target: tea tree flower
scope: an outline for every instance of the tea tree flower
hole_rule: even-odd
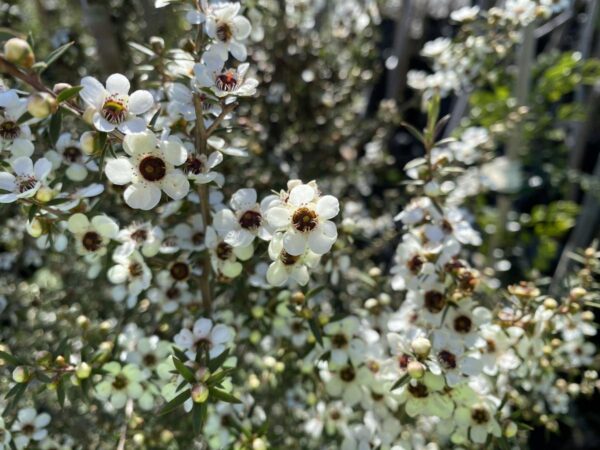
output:
[[[263,213],[271,200],[268,196],[260,205],[257,202],[257,195],[255,189],[241,189],[233,194],[230,204],[233,210],[225,209],[217,212],[214,217],[214,223],[213,225],[220,235],[224,236],[226,243],[235,247],[243,247],[251,244],[257,235],[264,240],[269,239],[271,235],[265,227],[266,223]]]
[[[124,75],[116,73],[108,77],[105,88],[97,79],[88,76],[81,80],[82,89],[79,94],[86,104],[95,109],[92,118],[94,126],[100,131],[109,133],[117,129],[125,134],[138,133],[146,130],[146,121],[139,116],[150,110],[154,105],[154,100],[151,93],[145,90],[138,90],[129,95],[130,87],[129,81]]]
[[[86,156],[82,150],[78,141],[73,139],[71,133],[62,133],[56,143],[56,150],[47,151],[45,157],[53,163],[53,168],[57,170],[63,163],[68,166],[66,171],[66,175],[70,180],[78,182],[83,181],[87,176],[88,170],[97,171],[99,166],[88,156]]]
[[[7,172],[0,172],[0,189],[9,193],[0,194],[0,203],[11,203],[23,198],[30,198],[36,194],[50,173],[51,169],[51,162],[45,158],[41,158],[34,164],[30,158],[26,157],[20,157],[10,162],[14,175]]]
[[[34,150],[33,139],[30,128],[26,123],[20,123],[19,120],[27,110],[27,99],[19,97],[16,91],[11,89],[3,92],[0,89],[0,150],[10,150],[12,157],[31,156]]]
[[[150,210],[159,203],[162,190],[171,198],[177,200],[186,196],[189,190],[189,183],[186,176],[180,170],[175,168],[185,162],[187,155],[185,148],[177,138],[159,141],[150,130],[142,133],[127,135],[124,140],[123,147],[129,157],[108,158],[105,170],[108,179],[113,183],[119,185],[125,185],[129,184],[124,193],[125,202],[134,209]]]
[[[222,238],[218,235],[213,227],[207,227],[205,241],[206,247],[211,251],[211,260],[213,268],[217,273],[227,278],[235,278],[242,272],[242,264],[237,260],[245,261],[251,258],[254,252],[252,244],[245,246],[234,247],[229,244]]]
[[[124,407],[128,399],[140,399],[144,393],[144,389],[142,383],[146,378],[143,372],[134,364],[128,364],[122,367],[120,363],[112,361],[101,366],[107,373],[99,384],[96,385],[95,394],[97,398],[110,402],[113,408],[119,409]]]
[[[13,435],[14,439],[13,440],[18,449],[22,449],[28,446],[32,440],[38,442],[43,440],[48,436],[47,426],[51,420],[51,416],[47,413],[38,413],[35,408],[28,407],[20,410],[17,415],[17,419],[12,426]]]
[[[92,256],[96,258],[106,254],[106,247],[109,241],[116,238],[119,228],[116,222],[108,216],[102,215],[98,215],[89,220],[83,213],[76,213],[69,218],[68,223],[68,230],[75,235],[77,245],[76,246],[78,254]]]
[[[109,269],[107,273],[108,278],[115,286],[112,291],[113,298],[117,301],[123,301],[126,297],[126,303],[129,308],[134,306],[140,293],[149,287],[152,277],[152,273],[146,264],[142,256],[139,252],[135,251],[129,254],[122,254],[116,251],[113,255],[113,259],[116,264]]]
[[[330,219],[334,218],[339,212],[339,204],[337,199],[331,195],[321,196],[315,184],[298,184],[291,189],[288,196],[280,202],[272,202],[266,214],[267,218],[270,225],[277,230],[284,232],[283,239],[283,244],[285,251],[294,256],[302,255],[307,247],[313,252],[319,255],[327,253],[337,238],[337,230],[335,224]]]
[[[194,82],[197,88],[210,88],[217,97],[236,96],[251,96],[255,94],[258,83],[256,79],[245,77],[249,67],[248,63],[241,64],[235,69],[224,69],[224,62],[220,57],[213,54],[205,54],[202,62],[195,65],[194,70],[195,77]]]
[[[196,352],[201,352],[208,351],[210,358],[214,358],[218,356],[231,345],[234,335],[234,331],[229,327],[223,324],[214,324],[211,319],[201,318],[194,323],[192,330],[186,328],[182,329],[174,338],[175,345],[185,351],[187,356],[193,360],[196,358]]]
[[[217,53],[223,61],[227,60],[229,51],[238,61],[244,61],[247,56],[246,47],[240,42],[249,36],[252,28],[250,22],[245,17],[238,15],[241,6],[239,2],[231,3],[227,2],[214,5],[209,9],[209,13],[206,18],[206,29],[207,35],[216,41],[210,46],[209,51]]]
[[[266,273],[266,277],[269,284],[273,286],[282,286],[290,279],[302,286],[307,284],[310,276],[309,270],[317,265],[321,257],[307,248],[302,255],[291,255],[284,249],[283,240],[283,233],[276,233],[270,242],[268,247],[269,255],[273,262],[269,266]]]

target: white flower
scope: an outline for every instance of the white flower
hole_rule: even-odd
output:
[[[176,240],[175,244],[177,248],[192,251],[202,251],[205,247],[204,243],[205,233],[204,221],[201,214],[199,213],[191,216],[190,219],[190,223],[179,223],[173,228],[171,237]]]
[[[6,172],[0,172],[0,189],[9,193],[0,194],[0,203],[11,203],[16,201],[21,198],[28,198],[34,196],[51,171],[51,162],[45,158],[40,158],[34,165],[30,158],[25,156],[14,159],[11,164],[14,174]]]
[[[399,401],[405,404],[406,413],[411,417],[415,417],[418,415],[435,416],[446,419],[451,416],[454,409],[454,404],[450,398],[442,392],[445,386],[443,377],[427,371],[420,381],[412,380],[400,388],[397,389],[400,393]]]
[[[15,444],[18,449],[22,449],[28,446],[31,441],[40,441],[46,438],[48,434],[46,427],[51,422],[51,416],[47,413],[38,414],[35,408],[28,407],[19,410],[16,421],[12,426]]]
[[[303,254],[307,247],[316,254],[321,255],[329,251],[337,238],[337,230],[335,224],[329,220],[337,215],[339,211],[339,204],[337,199],[330,195],[320,196],[315,184],[298,184],[292,188],[288,196],[280,202],[273,202],[266,213],[267,219],[270,225],[277,230],[284,232],[283,243],[285,251],[292,255],[297,256]]]
[[[196,292],[193,296],[187,282],[178,282],[174,280],[170,271],[164,270],[157,275],[155,282],[158,286],[150,289],[147,294],[148,299],[153,303],[160,305],[163,312],[168,313],[173,313],[181,306],[191,304],[193,299],[200,303],[201,299]]]
[[[12,439],[12,436],[10,432],[6,427],[5,421],[1,416],[0,419],[0,450],[7,450],[10,448],[9,445]],[[1,313],[1,308],[0,311]]]
[[[26,111],[28,102],[27,98],[19,98],[16,90],[11,89],[3,92],[0,89],[0,150],[9,150],[13,157],[30,156],[33,154],[34,148],[32,141],[33,138],[29,126],[23,123],[19,123],[19,119]]]
[[[161,190],[173,199],[177,200],[186,196],[189,190],[189,183],[186,176],[176,167],[184,163],[187,157],[187,152],[179,140],[173,137],[159,142],[155,135],[150,130],[142,133],[127,135],[123,142],[123,147],[129,156],[108,159],[105,170],[107,177],[113,184],[124,185],[131,183],[124,192],[125,201],[131,207],[136,209],[149,210],[153,208],[159,203],[161,196]]]
[[[166,360],[171,351],[171,343],[159,339],[158,336],[151,336],[149,337],[144,337],[138,340],[135,346],[135,350],[128,352],[126,357],[127,361],[132,363],[139,367],[143,367],[148,376],[158,368],[159,364]]]
[[[497,437],[501,436],[501,428],[495,417],[496,409],[497,405],[492,405],[490,401],[486,403],[473,403],[470,407],[462,406],[458,407],[454,413],[454,419],[459,428],[452,437],[453,442],[461,444],[463,442],[457,438],[458,430],[463,430],[468,436],[471,441],[477,444],[485,444],[489,433]]]
[[[88,170],[97,171],[98,167],[91,157],[85,155],[80,147],[79,141],[73,139],[71,133],[62,133],[56,144],[56,151],[52,150],[47,152],[45,156],[52,162],[54,169],[57,169],[63,163],[67,164],[66,176],[73,181],[83,181],[88,174]]]
[[[224,69],[224,62],[219,56],[207,52],[203,57],[203,61],[194,66],[194,71],[195,77],[194,81],[197,88],[210,88],[217,97],[225,97],[229,95],[240,96],[251,96],[255,94],[259,82],[255,79],[245,77],[249,67],[248,63],[241,64],[235,69]]]
[[[223,161],[223,157],[222,153],[218,151],[213,151],[208,157],[204,154],[197,155],[192,153],[188,156],[183,167],[183,171],[188,175],[188,178],[199,184],[206,184],[216,180],[218,185],[222,185],[222,175],[211,170]]]
[[[153,257],[159,252],[163,237],[163,232],[161,228],[150,223],[134,223],[120,231],[117,238],[122,243],[116,251],[122,255],[126,255],[130,254],[136,250],[140,251],[144,257]]]
[[[350,406],[354,406],[362,400],[363,396],[368,395],[367,389],[372,380],[372,375],[368,368],[364,367],[356,368],[350,365],[339,368],[336,372],[324,371],[321,372],[321,377],[325,383],[325,388],[328,394],[334,397],[341,397],[346,405]]]
[[[100,383],[96,385],[95,390],[96,397],[102,400],[109,401],[113,408],[118,409],[123,408],[129,399],[141,399],[144,394],[144,388],[141,383],[148,377],[134,364],[128,364],[122,367],[120,363],[112,361],[103,365],[102,369],[108,372]],[[147,406],[148,402],[140,402],[141,407]]]
[[[335,368],[346,365],[350,361],[354,366],[358,366],[365,358],[365,344],[360,338],[356,337],[360,324],[358,319],[352,315],[339,321],[329,323],[324,328],[324,347],[331,351],[330,365]]]
[[[240,3],[236,2],[234,3],[222,3],[214,5],[209,9],[209,13],[206,18],[206,29],[207,35],[217,41],[211,45],[209,51],[217,53],[223,61],[227,60],[229,52],[238,60],[243,62],[247,56],[246,47],[240,42],[249,36],[252,28],[250,22],[245,17],[238,15],[240,8]]]
[[[264,218],[264,213],[271,199],[268,197],[259,205],[257,202],[257,195],[254,189],[245,188],[237,191],[233,194],[230,204],[233,210],[227,209],[220,210],[214,215],[213,226],[221,236],[224,236],[224,241],[234,247],[243,247],[251,244],[257,235],[264,240],[268,240],[271,236],[270,232],[265,228],[266,222]]]
[[[433,362],[427,363],[430,370],[436,374],[440,373],[439,368],[445,377],[448,386],[453,387],[463,381],[464,377],[475,376],[481,373],[483,365],[480,359],[475,357],[477,354],[470,355],[469,353],[465,353],[462,343],[456,340],[453,335],[445,331],[435,330],[433,336],[434,357],[436,360],[436,367]]]
[[[137,133],[144,131],[147,125],[145,119],[136,116],[146,113],[154,106],[154,100],[151,93],[145,90],[138,90],[129,95],[130,85],[129,80],[121,74],[110,75],[106,82],[106,89],[97,79],[87,76],[80,81],[83,88],[80,92],[80,96],[90,107],[94,108],[93,123],[97,130],[104,132],[111,132],[116,129],[126,134]]]
[[[192,331],[184,327],[174,338],[175,345],[184,350],[190,359],[195,360],[197,351],[203,352],[207,350],[211,359],[215,358],[225,351],[230,346],[233,341],[234,335],[234,330],[223,324],[215,324],[213,327],[213,323],[210,319],[204,318],[200,318],[194,323]]]
[[[213,227],[208,227],[206,231],[205,243],[211,254],[211,260],[213,268],[218,274],[228,278],[235,278],[242,272],[242,264],[236,260],[246,261],[251,258],[254,252],[252,244],[242,247],[234,247],[227,243],[221,238],[218,235]]]
[[[75,235],[77,246],[77,253],[81,255],[92,255],[96,258],[106,254],[106,247],[109,241],[116,238],[119,228],[116,222],[108,216],[100,215],[93,217],[91,221],[82,213],[76,213],[69,218],[68,223],[68,230]]]
[[[320,260],[320,256],[308,249],[301,255],[291,255],[284,249],[283,240],[283,233],[276,233],[270,242],[268,247],[269,255],[273,262],[269,266],[267,270],[266,277],[269,284],[273,286],[283,286],[290,278],[299,284],[303,286],[307,284],[309,280],[309,269],[315,267]]]
[[[117,264],[108,269],[107,276],[110,282],[118,285],[113,288],[112,292],[113,298],[117,301],[123,301],[127,296],[127,307],[132,308],[137,301],[138,297],[141,292],[149,287],[152,277],[152,273],[139,252],[135,251],[131,253],[121,253],[117,251],[113,254],[113,259]],[[126,288],[121,285],[126,284]]]

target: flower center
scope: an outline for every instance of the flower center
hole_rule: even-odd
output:
[[[147,230],[143,229],[139,229],[130,234],[131,239],[138,243],[141,243],[145,242],[148,237],[148,234]]]
[[[446,301],[444,295],[438,291],[433,290],[425,292],[424,301],[425,307],[430,313],[436,314],[442,311],[446,305]]]
[[[149,181],[154,182],[158,181],[165,177],[166,173],[166,165],[164,161],[159,157],[155,156],[145,156],[139,164],[139,171],[143,178]]]
[[[203,232],[197,232],[195,233],[194,233],[191,240],[192,240],[193,244],[198,246],[203,244],[205,236]]]
[[[127,110],[124,102],[118,99],[114,98],[110,98],[106,100],[102,107],[102,116],[109,122],[113,124],[118,124],[122,123],[125,119],[127,114]]]
[[[89,231],[84,234],[82,241],[82,244],[85,249],[91,252],[97,251],[102,245],[102,238],[97,232],[93,231]]]
[[[219,40],[223,42],[229,42],[233,36],[233,32],[231,28],[227,22],[219,22],[217,26],[216,35]]]
[[[418,383],[415,385],[409,384],[408,386],[408,390],[411,395],[416,398],[424,398],[428,396],[428,391],[427,387],[423,384],[422,383]]]
[[[129,272],[131,277],[134,278],[141,276],[143,272],[143,268],[141,264],[136,262],[129,264]]]
[[[155,355],[151,353],[147,354],[146,354],[143,359],[145,365],[150,367],[154,367],[156,365],[157,361],[157,359]]]
[[[486,408],[480,407],[476,407],[472,410],[471,415],[471,417],[474,422],[481,425],[482,424],[487,423],[490,419],[490,415]]]
[[[411,355],[406,354],[402,354],[398,359],[398,363],[400,368],[402,369],[406,369],[410,361],[413,359]]]
[[[32,435],[35,431],[35,427],[33,424],[29,423],[22,425],[21,431],[26,435]]]
[[[354,380],[356,375],[354,369],[350,366],[346,367],[340,371],[340,379],[346,382],[350,382]]]
[[[185,163],[184,164],[183,169],[185,173],[191,173],[197,175],[203,172],[204,166],[204,162],[199,158],[194,155],[189,155]]]
[[[28,191],[34,188],[37,182],[37,180],[34,176],[28,175],[30,176],[26,176],[18,177],[18,183],[17,181],[19,192],[22,193]]]
[[[418,274],[420,271],[425,261],[424,260],[421,256],[417,254],[412,257],[412,258],[408,260],[406,264],[409,271],[414,274]]]
[[[447,369],[455,369],[457,366],[456,356],[452,353],[446,350],[443,350],[438,353],[438,359],[441,364]]]
[[[82,153],[80,149],[74,146],[71,146],[64,149],[63,154],[64,157],[67,161],[74,162],[78,161],[81,157]]]
[[[262,220],[262,216],[259,212],[251,210],[247,210],[239,219],[239,223],[242,228],[251,230],[255,230],[261,226]]]
[[[228,244],[224,242],[220,242],[217,247],[216,250],[217,257],[222,260],[226,260],[229,259],[232,254],[233,248]]]
[[[189,276],[190,272],[189,266],[185,263],[181,262],[177,262],[172,265],[170,270],[170,274],[175,280],[180,281],[185,280]]]
[[[317,225],[317,215],[315,211],[306,207],[302,207],[297,209],[294,213],[292,218],[292,222],[296,229],[301,232],[308,232],[313,230]]]
[[[115,378],[112,384],[112,385],[115,390],[122,390],[127,386],[128,382],[126,377],[120,374],[115,377]]]
[[[456,318],[455,317],[454,324],[454,330],[460,333],[467,333],[471,331],[472,325],[472,320],[467,316],[463,315]]]
[[[343,348],[347,346],[348,342],[348,341],[345,335],[341,333],[338,333],[332,337],[332,343],[335,348]]]
[[[291,255],[285,251],[280,252],[280,259],[284,265],[289,266],[293,265],[298,261],[300,256]]]
[[[167,298],[171,299],[175,299],[180,297],[181,293],[180,289],[179,289],[176,287],[170,287],[166,292],[166,294]]]
[[[223,91],[230,92],[234,90],[238,85],[239,81],[236,75],[231,69],[217,76],[215,81],[217,88]]]
[[[19,126],[16,122],[12,121],[6,121],[0,124],[0,137],[7,140],[12,140],[20,136],[21,131]]]

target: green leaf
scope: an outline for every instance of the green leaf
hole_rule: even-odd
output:
[[[128,42],[128,45],[132,48],[142,53],[152,57],[157,56],[155,52],[149,48],[137,43],[133,42]]]
[[[39,209],[38,205],[32,205],[29,210],[28,215],[28,220],[31,221],[32,221]]]
[[[12,365],[18,365],[22,364],[19,360],[19,359],[12,355],[4,351],[0,351],[0,359],[1,359],[8,363]]]
[[[159,416],[165,415],[171,412],[177,408],[181,405],[190,397],[191,393],[189,390],[187,390],[178,395],[166,404],[159,413]]]
[[[229,356],[230,352],[230,349],[226,349],[226,350],[216,357],[210,360],[208,364],[208,368],[210,372],[214,372],[215,371],[222,366]]]
[[[40,73],[44,71],[47,68],[65,53],[75,42],[71,41],[72,42],[67,43],[51,52],[45,60],[44,63],[44,67],[40,68]]]
[[[183,351],[176,347],[173,347],[173,352],[178,359],[183,362],[188,361],[188,359],[186,355]]]
[[[61,103],[66,101],[76,96],[83,88],[83,86],[74,86],[69,88],[68,88],[61,91],[58,95],[56,99],[58,103]]]
[[[209,378],[206,382],[209,386],[218,385],[227,377],[231,375],[236,369],[234,368],[227,368],[222,370],[221,370],[216,373]]]
[[[55,145],[59,137],[61,129],[62,119],[62,111],[59,109],[56,113],[51,116],[49,128],[48,130],[51,144]]]
[[[404,385],[410,381],[410,375],[408,374],[406,374],[396,381],[390,390],[391,391],[392,391]]]
[[[58,381],[57,388],[57,395],[58,401],[62,409],[64,406],[65,399],[66,397],[66,393],[64,383],[62,378]]]
[[[308,291],[305,295],[305,301],[306,301],[315,296],[325,289],[325,286],[319,286],[317,287],[312,289]]]
[[[175,366],[178,372],[182,375],[184,379],[190,383],[194,383],[196,382],[196,378],[192,370],[188,367],[183,364],[178,358],[174,357],[172,357]]]
[[[27,385],[27,383],[17,383],[8,391],[4,399],[8,399],[12,397],[18,398],[25,392]]]
[[[240,400],[231,394],[227,392],[220,389],[214,388],[210,388],[210,395],[211,395],[215,398],[221,401],[229,403],[241,403],[241,400]]]
[[[323,341],[321,329],[320,325],[319,325],[314,317],[308,320],[309,326],[318,343],[322,346],[323,346]]]
[[[197,435],[201,433],[202,429],[207,413],[207,406],[206,402],[201,404],[194,404],[192,411],[192,417],[194,433]]]

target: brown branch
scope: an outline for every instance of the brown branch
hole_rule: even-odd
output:
[[[237,107],[237,103],[234,102],[226,105],[222,102],[222,110],[218,117],[214,121],[209,127],[206,131],[207,137],[211,135],[217,128],[229,113],[233,111]]]
[[[207,144],[208,132],[204,125],[203,108],[203,102],[200,94],[194,94],[193,101],[196,115],[195,134],[195,141],[196,151],[199,155],[203,155],[207,156],[208,150]],[[200,286],[202,294],[202,301],[204,310],[206,315],[210,316],[212,307],[212,292],[211,279],[212,268],[210,258],[210,254],[207,250],[203,260],[203,271],[200,280]],[[198,184],[198,192],[200,199],[200,207],[205,228],[212,223],[212,217],[210,209],[208,184]]]

